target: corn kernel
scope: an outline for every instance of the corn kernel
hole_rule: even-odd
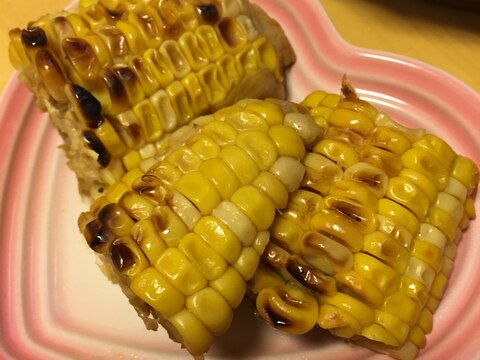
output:
[[[210,281],[209,285],[224,297],[228,302],[233,309],[237,308],[240,304],[244,297],[246,290],[246,284],[244,278],[240,275],[238,271],[231,267],[229,267],[221,276],[214,280]]]
[[[255,225],[258,230],[267,230],[271,225],[274,219],[276,210],[275,211],[275,206],[271,199],[257,188],[251,185],[247,185],[239,188],[231,197],[231,202],[233,203],[241,209]]]

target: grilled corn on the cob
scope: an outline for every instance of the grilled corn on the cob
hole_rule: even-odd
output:
[[[324,130],[324,136],[303,159],[306,172],[301,188],[290,196],[287,207],[276,218],[270,231],[271,239],[262,257],[259,269],[248,285],[255,297],[258,315],[275,327],[290,333],[302,334],[317,326],[328,330],[335,335],[361,344],[400,359],[413,359],[426,342],[426,336],[432,329],[432,317],[445,291],[460,237],[475,214],[473,203],[479,179],[478,166],[467,158],[458,154],[443,140],[422,130],[405,128],[357,97],[353,89],[345,82],[342,97],[315,91],[302,102]]]
[[[303,112],[303,108],[279,101],[243,100],[233,106],[222,109],[214,114],[198,118],[169,137],[169,150],[160,158],[149,158],[130,171],[92,204],[91,209],[79,217],[79,226],[91,248],[99,254],[106,268],[119,283],[149,328],[155,328],[158,323],[166,327],[171,337],[182,344],[194,355],[200,355],[208,350],[215,336],[227,331],[234,311],[243,299],[247,281],[253,276],[265,247],[269,240],[269,230],[277,210],[286,207],[289,194],[297,189],[304,175],[304,166],[301,161],[305,153],[305,146],[314,142],[321,131],[310,116]]]
[[[70,167],[76,172],[81,193],[95,197],[109,185],[115,183],[126,172],[161,148],[163,135],[172,131],[199,115],[208,113],[246,97],[253,98],[284,97],[284,71],[294,60],[295,56],[280,26],[259,8],[245,0],[154,0],[137,1],[129,0],[81,0],[76,9],[42,17],[25,28],[11,30],[9,50],[10,58],[20,77],[33,92],[40,107],[47,111],[62,136]]]

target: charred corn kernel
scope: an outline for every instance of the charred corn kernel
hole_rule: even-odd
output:
[[[325,196],[325,205],[327,209],[337,212],[349,219],[360,231],[364,235],[373,231],[376,227],[376,218],[373,210],[363,206],[357,202],[349,199],[333,195]]]
[[[188,297],[186,301],[186,308],[202,322],[216,336],[223,334],[228,329],[233,318],[233,313],[232,309],[224,297],[211,287],[207,287]]]
[[[412,146],[412,145],[409,139],[399,131],[391,128],[379,126],[374,128],[367,136],[367,142],[372,145],[389,151],[398,155],[402,154]]]
[[[350,199],[357,202],[366,207],[376,212],[378,209],[378,200],[368,187],[358,182],[350,180],[341,180],[336,182],[331,185],[329,194],[336,195]]]
[[[206,242],[230,264],[234,263],[238,258],[241,252],[242,244],[233,232],[222,222],[218,219],[212,216],[205,216],[195,225],[194,232]]]
[[[269,20],[262,12],[250,10],[252,6],[247,0],[241,0],[241,6],[233,5],[238,10],[223,12],[224,4],[193,5],[186,1],[179,4],[167,2],[125,4],[105,2],[89,2],[59,14],[46,15],[31,23],[24,29],[15,29],[10,32],[9,56],[16,69],[26,75],[21,78],[33,91],[45,109],[51,109],[52,118],[69,120],[54,123],[62,134],[66,134],[66,149],[74,168],[83,169],[84,153],[88,152],[88,142],[83,148],[75,145],[75,134],[70,129],[98,128],[103,122],[109,131],[97,136],[112,158],[91,158],[87,165],[91,170],[88,177],[80,170],[76,170],[81,191],[86,194],[96,193],[89,188],[108,185],[100,175],[101,168],[110,168],[110,163],[122,158],[127,149],[155,143],[163,136],[196,116],[207,113],[246,97],[285,97],[284,71],[295,59],[292,49],[278,24]],[[274,106],[262,111],[272,117],[275,112]],[[125,167],[119,177],[130,169]],[[253,85],[260,80],[263,86]],[[80,117],[71,115],[81,113]]]
[[[208,351],[213,341],[213,335],[203,323],[187,309],[183,309],[172,316],[168,318],[169,323],[175,328],[175,330],[182,340],[184,345],[191,354],[202,354]]]
[[[381,169],[370,164],[363,162],[358,162],[345,169],[344,176],[345,180],[350,180],[358,182],[368,187],[370,191],[374,193],[377,198],[380,198],[384,196],[387,190],[388,182],[388,177],[386,173]]]
[[[185,296],[183,295],[153,267],[148,267],[133,279],[130,285],[132,291],[144,301],[164,316],[170,316],[179,312],[185,305]]]
[[[110,246],[109,254],[115,267],[117,268],[119,272],[132,278],[136,276],[150,264],[141,250],[130,236],[122,236],[114,240]]]
[[[150,220],[140,220],[132,226],[132,236],[135,241],[139,246],[145,255],[148,259],[150,263],[154,264],[162,253],[166,248],[166,244],[159,236],[153,224]]]
[[[152,221],[160,237],[166,243],[168,247],[177,246],[179,241],[182,237],[188,233],[188,228],[178,215],[168,206],[160,206],[154,209],[152,216]]]
[[[302,289],[293,284],[286,284],[275,287],[263,289],[257,296],[256,301],[256,307],[260,317],[273,326],[291,334],[303,334],[310,330],[315,326],[318,316],[318,306],[315,298]]]
[[[223,296],[228,302],[233,309],[239,306],[243,298],[246,291],[246,284],[244,279],[236,269],[229,267],[221,276],[214,280],[209,282],[209,286],[210,286]]]

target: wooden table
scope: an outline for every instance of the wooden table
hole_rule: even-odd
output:
[[[395,1],[373,0],[320,0],[341,35],[353,45],[401,54],[426,62],[446,71],[463,81],[480,93],[480,10],[468,10],[439,4],[422,0],[399,0]],[[2,20],[0,24],[0,92],[4,89],[5,85],[13,70],[8,59],[8,30],[14,27],[24,27],[29,20],[35,19],[46,12],[54,12],[68,4],[71,0],[9,0],[2,3]]]

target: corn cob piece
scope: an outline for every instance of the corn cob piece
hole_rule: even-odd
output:
[[[269,237],[269,230],[277,210],[286,207],[289,194],[300,186],[304,172],[304,166],[301,162],[307,146],[321,133],[320,129],[303,109],[278,100],[264,101],[248,99],[214,113],[195,119],[192,123],[179,129],[170,136],[168,150],[160,156],[144,160],[93,202],[89,212],[80,215],[79,226],[89,245],[99,255],[106,270],[121,287],[149,328],[154,329],[160,324],[167,329],[172,339],[181,343],[192,355],[200,355],[208,351],[215,337],[228,329],[235,308],[241,303],[246,290],[246,283],[254,274]]]
[[[199,115],[208,113],[244,98],[285,97],[283,72],[296,58],[280,26],[259,8],[245,0],[184,0],[178,1],[82,0],[76,9],[42,17],[22,29],[17,28],[10,31],[9,53],[11,62],[18,72],[20,78],[33,92],[41,109],[48,112],[53,123],[63,138],[69,165],[76,173],[81,193],[94,198],[140,162],[162,148],[164,136]]]
[[[405,128],[357,97],[354,90],[345,81],[341,97],[320,91],[310,94],[302,103],[323,129],[324,136],[303,159],[306,173],[300,189],[291,194],[287,207],[276,218],[270,231],[271,239],[264,252],[256,275],[248,282],[249,290],[255,297],[258,316],[278,329],[295,334],[304,334],[314,327],[326,328],[333,334],[400,359],[414,359],[426,342],[425,335],[431,332],[434,313],[445,291],[461,235],[475,215],[473,200],[477,190],[479,175],[478,166],[467,158],[458,154],[443,140],[422,130]]]

